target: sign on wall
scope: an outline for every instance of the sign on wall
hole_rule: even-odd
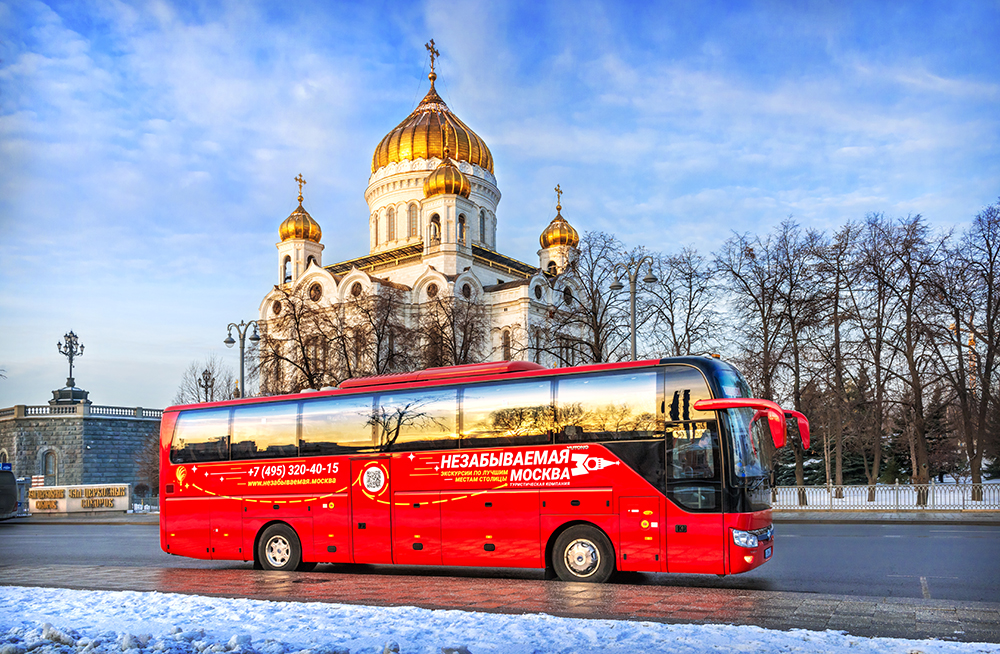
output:
[[[28,493],[30,513],[64,513],[106,511],[127,511],[130,507],[130,488],[128,484],[56,486],[49,487],[31,488]]]

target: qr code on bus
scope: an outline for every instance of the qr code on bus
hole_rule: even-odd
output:
[[[374,466],[369,468],[364,472],[363,479],[363,486],[370,492],[375,493],[381,490],[385,483],[385,477],[383,471],[378,467]]]

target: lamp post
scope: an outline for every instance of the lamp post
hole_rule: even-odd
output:
[[[638,275],[639,270],[644,263],[648,263],[648,274],[641,280],[647,284],[652,284],[658,281],[652,272],[653,259],[647,255],[637,261],[632,259],[627,263],[619,263],[615,265],[615,280],[610,286],[610,290],[617,292],[624,288],[618,276],[619,269],[623,269],[629,280],[630,300],[630,326],[631,360],[636,360],[636,299]]]
[[[73,361],[75,357],[84,355],[84,345],[79,343],[77,336],[72,330],[64,335],[65,346],[62,342],[57,342],[57,350],[69,359],[69,376],[67,380],[67,387],[71,388],[75,386],[75,381],[73,377]]]
[[[202,381],[198,382],[199,387],[203,389],[205,393],[205,401],[209,402],[211,397],[214,397],[214,385],[215,381],[210,371],[206,368],[201,375]]]
[[[257,320],[252,320],[248,323],[241,320],[240,324],[232,323],[228,325],[228,333],[224,343],[227,347],[232,348],[236,341],[233,338],[231,332],[235,328],[238,333],[240,348],[240,385],[238,391],[239,397],[243,397],[245,393],[244,373],[245,367],[244,363],[246,334],[251,325],[253,326],[253,332],[249,339],[252,344],[256,345],[260,340],[258,333],[257,324]]]

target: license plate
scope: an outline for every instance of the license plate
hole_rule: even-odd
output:
[[[765,560],[769,558],[771,558],[770,557],[772,553],[772,547],[769,547],[765,549],[764,556]]]

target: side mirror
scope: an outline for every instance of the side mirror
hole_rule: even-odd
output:
[[[773,402],[761,399],[739,398],[728,398],[724,399],[707,399],[699,400],[694,403],[694,409],[704,411],[711,411],[735,408],[753,408],[761,412],[766,413],[772,440],[776,449],[784,447],[786,443],[785,413],[780,406]]]

